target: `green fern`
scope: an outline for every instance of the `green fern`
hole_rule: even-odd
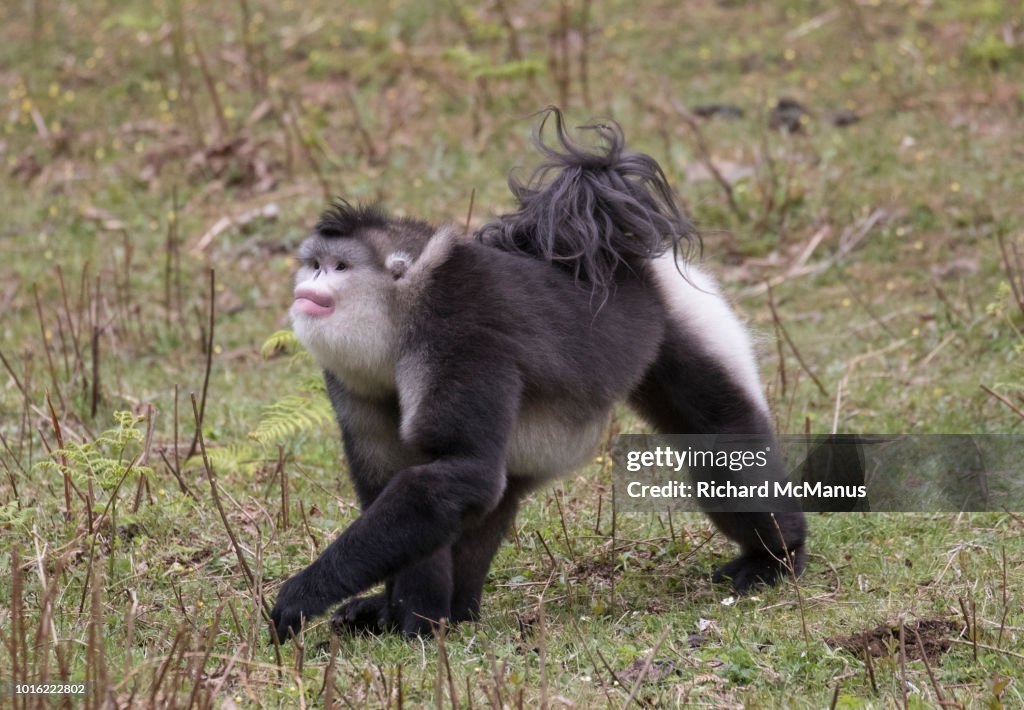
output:
[[[261,356],[266,360],[285,354],[293,354],[300,350],[300,344],[294,332],[290,330],[279,330],[270,335],[261,347]]]
[[[81,443],[69,442],[63,447],[53,452],[50,457],[37,463],[34,469],[45,475],[53,473],[60,475],[66,474],[78,485],[84,486],[94,482],[104,491],[113,489],[121,480],[125,473],[128,462],[141,452],[144,435],[142,428],[143,417],[123,410],[113,413],[118,425],[103,432],[93,440]],[[136,465],[133,470],[136,476],[152,475],[152,468]]]
[[[333,411],[329,402],[320,392],[313,392],[287,396],[264,409],[261,419],[254,430],[248,434],[250,438],[262,444],[279,443],[299,433],[313,428],[331,420],[333,416]]]
[[[207,448],[207,457],[212,467],[217,471],[242,471],[249,475],[254,475],[262,460],[260,453],[256,448],[243,443],[221,447]]]

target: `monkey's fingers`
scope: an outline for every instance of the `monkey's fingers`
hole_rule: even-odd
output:
[[[272,633],[276,632],[277,638],[280,643],[284,643],[299,635],[306,620],[306,616],[300,609],[294,608],[283,608],[279,605],[276,605],[271,613]]]

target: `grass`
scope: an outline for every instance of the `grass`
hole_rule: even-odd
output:
[[[302,646],[269,647],[260,606],[358,514],[333,425],[325,420],[313,365],[301,356],[261,357],[261,344],[286,324],[292,249],[333,194],[433,220],[463,222],[474,192],[473,226],[511,206],[503,175],[529,160],[530,113],[559,102],[576,124],[607,116],[620,121],[633,146],[658,158],[704,232],[705,257],[761,340],[762,371],[781,432],[1017,433],[1022,409],[1020,266],[1024,181],[1018,136],[1024,98],[1024,15],[1010,2],[822,2],[566,3],[544,7],[505,0],[479,7],[456,3],[308,3],[244,0],[218,8],[180,0],[96,4],[31,0],[10,8],[0,33],[0,210],[0,354],[0,530],[0,680],[90,680],[89,706],[287,706],[336,702],[340,707],[694,705],[747,707],[1016,706],[1024,701],[1023,520],[1019,513],[811,516],[811,562],[800,581],[736,600],[708,580],[732,550],[699,516],[611,515],[607,451],[587,470],[531,497],[491,571],[483,620],[434,639],[331,639],[324,623],[307,632]],[[936,619],[954,622],[946,650],[922,661],[911,636],[871,662],[836,641],[884,624]],[[190,451],[195,426],[189,393],[201,398],[210,365],[202,428],[214,477]],[[778,99],[795,98],[806,110],[795,134],[768,127]],[[692,107],[713,102],[743,109],[738,120],[691,118]],[[267,429],[273,404],[311,419]],[[616,430],[639,431],[643,425],[623,410]],[[852,110],[860,121],[841,128],[831,117]],[[209,269],[217,273],[211,310]]]

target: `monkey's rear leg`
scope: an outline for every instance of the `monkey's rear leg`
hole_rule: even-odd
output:
[[[388,582],[384,592],[354,599],[342,605],[334,614],[331,621],[331,629],[338,634],[378,633],[398,629],[407,634],[422,634],[431,630],[431,626],[444,616],[451,624],[479,619],[483,588],[490,565],[516,515],[519,501],[528,487],[514,480],[510,482],[497,508],[477,523],[467,527],[452,547],[447,561],[435,555],[414,566]],[[446,569],[448,573],[447,583],[441,578]]]
[[[743,513],[725,512],[707,512],[708,516],[720,530],[740,545],[741,555],[715,570],[711,579],[716,583],[727,582],[739,593],[744,593],[760,583],[771,585],[778,583],[783,577],[803,572],[806,562],[806,551],[804,542],[806,525],[803,512],[747,512]]]
[[[467,528],[452,548],[453,593],[451,607],[451,622],[456,623],[464,621],[474,621],[479,619],[483,588],[490,565],[517,513],[519,501],[528,489],[528,484],[510,478],[502,499],[496,509],[475,525]]]
[[[425,570],[414,568],[405,572],[397,580],[389,580],[384,592],[350,600],[337,609],[331,618],[331,629],[338,634],[376,634],[397,629],[407,634],[422,634],[430,631],[430,624],[419,623],[425,619],[435,622],[443,615],[452,624],[479,619],[483,588],[490,565],[516,515],[522,493],[519,489],[507,491],[498,507],[479,523],[467,529],[450,549],[450,613],[444,605],[445,599],[435,593],[444,587],[443,580],[424,584],[423,573],[440,572],[442,568],[433,558],[428,558]],[[418,596],[405,598],[401,593],[396,597],[405,601],[400,606],[394,603],[396,586]],[[423,599],[423,592],[433,590],[433,599]],[[404,624],[397,622],[404,617]]]
[[[330,626],[332,632],[339,635],[378,634],[393,629],[388,617],[387,591],[368,596],[355,598],[345,603],[338,608],[331,617]]]
[[[736,373],[727,371],[719,360],[704,353],[706,344],[677,327],[668,333],[656,360],[630,398],[631,405],[663,434],[682,434],[754,435],[765,441],[773,441],[772,426],[764,404],[754,399],[759,382],[741,383]],[[800,510],[785,510],[778,512],[707,512],[721,532],[740,545],[741,555],[714,572],[714,581],[729,580],[737,592],[745,593],[758,583],[775,584],[786,574],[802,572],[806,558],[805,544],[806,522]],[[786,478],[774,444],[767,456],[768,464],[760,476],[761,480],[782,480]]]
[[[427,635],[440,621],[451,617],[452,586],[452,548],[446,547],[404,569],[387,582],[384,592],[354,599],[342,605],[332,616],[331,629],[338,634],[368,633],[376,634],[395,629],[407,636]]]

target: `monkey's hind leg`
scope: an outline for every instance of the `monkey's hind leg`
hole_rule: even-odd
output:
[[[330,623],[331,631],[337,635],[345,635],[378,634],[391,630],[393,627],[388,616],[388,596],[386,591],[367,596],[355,598],[341,605],[333,614]]]
[[[480,613],[483,588],[490,565],[516,515],[519,501],[529,487],[511,478],[502,499],[497,508],[476,524],[464,530],[452,549],[453,591],[451,609],[451,623],[478,620]]]
[[[752,398],[753,385],[744,386],[714,358],[702,353],[701,343],[678,329],[669,333],[656,360],[629,399],[633,407],[663,434],[714,434],[728,440],[735,436],[753,435],[760,440],[773,440],[772,426],[765,406]],[[714,581],[729,581],[737,592],[744,593],[760,583],[774,584],[787,575],[802,572],[806,558],[805,544],[806,524],[804,514],[798,509],[785,508],[773,513],[752,511],[744,512],[708,511],[709,517],[722,532],[740,546],[741,555],[714,572]],[[759,474],[761,479],[782,480],[785,476],[777,451],[778,447],[773,445],[767,455],[767,465]]]
[[[525,487],[511,481],[498,507],[479,522],[465,529],[452,547],[415,565],[388,582],[384,592],[351,600],[340,606],[331,618],[331,630],[337,634],[377,634],[397,629],[408,635],[426,634],[443,617],[453,624],[479,619],[483,587],[492,560],[515,517]],[[442,578],[447,569],[448,581]]]
[[[395,576],[388,588],[388,619],[403,635],[408,637],[429,635],[442,619],[449,619],[451,615],[452,583],[452,561],[451,548],[446,546],[404,569]]]
[[[408,637],[427,635],[444,619],[449,619],[452,590],[452,580],[450,547],[444,549],[410,566],[388,581],[384,592],[350,600],[339,607],[331,617],[331,630],[338,635],[362,634],[379,634],[396,630]]]
[[[716,583],[729,582],[737,592],[744,593],[761,583],[771,585],[778,583],[783,577],[801,574],[806,564],[806,551],[804,541],[806,524],[803,513],[787,511],[774,513],[756,512],[742,513],[708,512],[708,516],[720,530],[740,545],[741,555],[715,570],[711,579]]]
[[[330,625],[333,632],[339,635],[378,634],[396,630],[408,637],[427,635],[443,620],[451,617],[452,582],[451,549],[446,547],[408,567],[386,582],[385,592],[353,599],[341,605],[332,616]]]

